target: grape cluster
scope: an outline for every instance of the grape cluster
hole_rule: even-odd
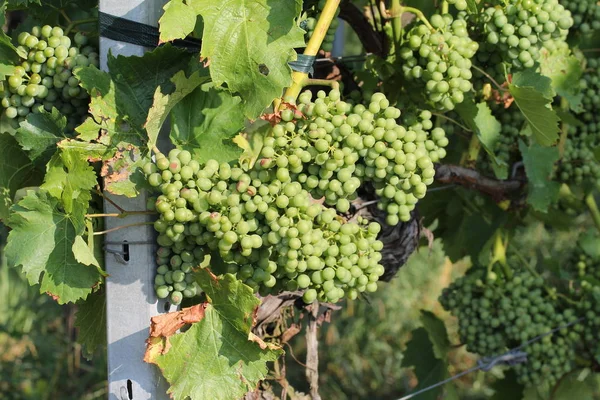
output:
[[[327,205],[334,206],[342,213],[347,212],[359,186],[365,181],[372,183],[379,198],[378,207],[387,212],[386,222],[392,226],[401,221],[407,221],[418,200],[425,196],[427,188],[433,181],[435,173],[434,164],[446,155],[444,147],[449,143],[442,128],[433,128],[430,112],[424,111],[417,116],[406,115],[404,125],[399,125],[396,120],[401,114],[399,109],[391,106],[384,94],[374,93],[367,105],[355,105],[339,100],[339,91],[333,90],[327,95],[321,91],[313,103],[311,92],[307,91],[299,96],[298,113],[288,110],[282,113],[283,122],[273,128],[273,138],[266,140],[261,157],[268,159],[283,156],[288,161],[292,180],[298,182],[315,198],[323,198]]]
[[[492,282],[482,280],[483,271],[477,269],[460,279],[444,290],[440,300],[443,306],[458,318],[460,340],[466,344],[468,350],[484,356],[492,356],[502,354],[508,350],[523,346],[520,350],[527,352],[527,361],[513,367],[517,373],[519,381],[527,385],[537,385],[543,382],[553,384],[563,375],[572,369],[575,356],[575,346],[579,338],[576,329],[565,328],[546,335],[554,329],[578,321],[575,310],[562,308],[545,290],[543,279],[522,271],[515,271],[515,276],[505,281],[498,279]],[[532,341],[540,335],[544,335],[540,340]]]
[[[157,266],[157,274],[154,280],[155,291],[159,299],[168,298],[173,304],[177,305],[181,303],[184,298],[191,298],[201,293],[201,290],[192,273],[192,269],[205,261],[205,254],[192,242],[179,241],[181,242],[174,242],[171,246],[159,247],[156,258]]]
[[[600,30],[600,4],[595,0],[561,0],[561,3],[571,12],[573,19],[573,28],[571,32],[577,34],[582,34],[586,35],[594,32]]]
[[[594,58],[588,58],[585,72],[582,77],[580,86],[583,96],[582,100],[583,112],[577,115],[580,125],[570,125],[567,138],[565,144],[563,156],[556,172],[557,179],[566,183],[572,182],[578,184],[589,181],[600,186],[600,163],[594,153],[594,149],[600,145],[600,59]]]
[[[445,111],[454,109],[456,105],[463,102],[465,94],[472,89],[471,78],[471,61],[478,49],[478,44],[469,38],[466,21],[462,19],[453,20],[452,16],[448,14],[442,15],[435,14],[430,19],[432,30],[424,23],[419,21],[415,26],[406,33],[403,44],[399,51],[399,55],[402,60],[402,69],[404,78],[409,82],[409,86],[414,86],[415,92],[424,94],[426,102],[438,110]]]
[[[577,276],[581,278],[586,277],[592,277],[593,279],[600,280],[600,259],[596,259],[587,254],[581,249],[578,246],[571,256],[568,265],[567,269],[571,269]]]
[[[335,302],[343,297],[356,298],[359,292],[376,290],[379,277],[385,272],[380,264],[382,243],[376,239],[381,226],[367,221],[349,222],[337,216],[336,212],[314,201],[301,184],[291,179],[289,166],[293,170],[294,160],[281,167],[284,157],[276,160],[263,158],[249,171],[212,160],[202,165],[187,151],[172,150],[168,156],[157,154],[155,163],[147,164],[144,168],[149,184],[161,190],[155,206],[160,215],[154,226],[159,234],[157,241],[165,254],[175,253],[165,264],[167,255],[161,254],[156,294],[160,297],[169,296],[169,279],[182,285],[183,293],[173,284],[171,299],[175,304],[183,296],[197,294],[197,289],[188,290],[186,274],[206,256],[211,255],[211,267],[215,273],[233,273],[256,291],[264,295],[285,290],[305,289],[303,299],[308,303],[318,300]]]
[[[86,36],[80,33],[76,34],[73,40],[65,34],[62,28],[46,25],[41,28],[37,26],[33,27],[31,32],[22,32],[18,37],[18,53],[27,58],[15,67],[13,74],[7,77],[6,81],[0,82],[0,107],[3,111],[4,116],[11,120],[15,128],[24,120],[29,113],[38,113],[42,110],[51,111],[54,106],[68,119],[68,127],[72,129],[81,122],[82,118],[87,114],[89,99],[87,92],[79,86],[79,79],[73,75],[73,70],[79,66],[98,65],[98,54],[94,48],[86,45],[88,40]]]
[[[584,351],[588,353],[587,355],[593,362],[597,362],[600,351],[600,337],[597,332],[600,332],[600,286],[595,285],[586,289],[583,297],[580,302],[579,310],[583,318],[584,318],[582,324],[584,328],[582,334]]]
[[[481,50],[477,54],[476,60],[484,66],[490,66],[485,70],[495,69],[495,75],[504,76],[502,63],[509,63],[514,68],[520,69],[533,67],[540,57],[540,51],[546,41],[557,39],[565,40],[569,29],[573,23],[570,12],[557,2],[559,0],[513,0],[497,5],[490,5],[480,14],[470,16],[477,34],[481,36]]]
[[[300,27],[306,31],[305,38],[307,44],[313,34],[319,17],[325,5],[326,0],[313,1],[308,1],[304,3],[304,9],[307,16],[301,23]],[[339,7],[336,11],[335,16],[331,22],[321,45],[321,49],[326,52],[331,52],[333,48],[333,44],[335,36],[335,33],[339,25],[339,22],[337,16],[339,13]]]

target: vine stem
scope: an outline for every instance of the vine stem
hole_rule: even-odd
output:
[[[585,198],[585,203],[591,215],[595,225],[599,232],[600,232],[600,212],[599,210],[596,202],[594,197],[590,192]]]
[[[107,196],[101,191],[97,189],[96,191],[98,195],[99,195],[104,198],[107,202],[114,206],[120,213],[122,213],[126,212],[124,209],[117,204],[111,199]]]
[[[340,0],[327,0],[315,27],[314,31],[307,45],[303,54],[310,56],[316,56],[319,50],[332,21],[335,17],[335,14],[340,3]],[[283,97],[284,100],[290,102],[295,101],[299,95],[302,89],[306,84],[306,80],[308,80],[308,75],[309,74],[297,71],[292,71],[292,85],[288,87]],[[279,99],[275,103],[275,111],[279,111],[283,102]]]
[[[65,30],[65,35],[67,35],[75,26],[83,24],[92,23],[97,23],[98,19],[96,18],[90,18],[88,19],[84,19],[70,22],[66,29]]]
[[[394,14],[391,9],[390,12],[390,16],[393,18],[401,18],[402,14],[405,12],[409,12],[413,14],[424,24],[432,31],[435,31],[435,29],[431,24],[427,18],[425,16],[422,11],[416,8],[408,6],[402,6],[397,10],[398,14]]]
[[[339,89],[339,85],[340,86],[338,81],[323,79],[305,79],[304,86],[314,85],[327,86],[331,87],[333,89]]]
[[[399,49],[401,44],[402,32],[403,30],[401,17],[402,15],[402,8],[400,0],[392,0],[391,4],[390,13],[392,16],[392,27],[394,39],[395,47],[397,49]]]
[[[472,68],[476,70],[482,74],[487,78],[496,86],[499,91],[504,92],[508,89],[502,87],[494,78],[482,69],[476,66],[477,65],[472,65]]]
[[[106,230],[102,231],[94,232],[93,234],[94,236],[101,235],[119,230],[128,228],[133,227],[148,225],[152,225],[154,223],[152,222],[141,222],[137,223],[134,223],[120,226]]]
[[[449,10],[449,4],[447,0],[443,0],[441,6],[441,11],[442,15],[447,14],[448,14]]]

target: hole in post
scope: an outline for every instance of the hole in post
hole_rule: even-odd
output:
[[[169,302],[165,302],[164,305],[164,312],[168,312],[170,309],[170,304]]]
[[[123,258],[127,263],[130,259],[129,248],[129,245],[126,240],[123,244],[122,246],[123,252]]]
[[[128,379],[127,382],[128,399],[129,398],[131,400],[133,399],[133,394],[132,381]]]

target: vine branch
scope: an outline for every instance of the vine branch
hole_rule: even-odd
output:
[[[506,180],[499,180],[485,176],[475,170],[455,165],[441,164],[435,164],[435,180],[440,183],[450,184],[453,183],[485,193],[491,196],[496,200],[500,200],[505,198],[509,195],[522,189],[524,182],[516,179]]]

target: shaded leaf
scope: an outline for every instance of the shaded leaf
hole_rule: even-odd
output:
[[[78,329],[77,341],[83,345],[84,354],[88,359],[92,356],[96,349],[100,348],[106,345],[107,341],[106,334],[106,298],[104,290],[98,290],[89,295],[85,300],[78,303],[77,307],[77,311],[75,315],[75,325]]]
[[[509,90],[519,108],[522,112],[529,125],[534,139],[542,146],[549,146],[555,143],[559,136],[558,116],[550,107],[552,97],[548,97],[552,91],[549,78],[537,74],[533,77],[531,71],[526,74],[522,74],[518,73],[513,76],[513,83],[509,84]]]
[[[21,266],[23,272],[31,285],[40,283],[40,293],[47,293],[53,297],[61,304],[86,298],[100,281],[101,277],[95,268],[80,264],[75,258],[72,249],[76,236],[82,234],[84,230],[83,215],[68,215],[60,210],[58,201],[43,191],[29,191],[25,197],[11,208],[11,213],[8,224],[12,229],[9,234],[5,250],[8,264],[15,267]]]
[[[560,158],[558,147],[543,147],[535,143],[528,147],[520,139],[519,146],[528,180],[528,194],[527,201],[536,211],[546,212],[549,206],[555,202],[558,196],[561,184],[551,180],[551,175],[554,167],[554,163]]]
[[[21,187],[37,185],[42,179],[41,175],[35,168],[28,156],[20,147],[14,137],[7,133],[0,133],[0,148],[2,152],[0,159],[0,220],[4,221],[8,218],[9,212],[9,208],[12,204],[15,193]]]
[[[209,159],[215,159],[220,162],[227,162],[237,159],[242,152],[241,148],[232,141],[233,137],[244,127],[244,119],[239,97],[232,97],[229,93],[215,89],[212,84],[208,83],[197,88],[173,107],[171,115],[171,131],[170,136],[172,141],[177,147],[191,151],[201,163]]]
[[[595,260],[600,260],[600,238],[597,233],[596,229],[590,229],[581,235],[578,241],[578,244],[588,256]]]
[[[109,55],[108,62],[109,72],[103,72],[92,66],[80,68],[75,71],[75,75],[81,80],[81,86],[85,88],[91,96],[90,111],[92,116],[76,129],[85,139],[94,140],[105,145],[116,144],[123,142],[141,145],[146,143],[146,133],[143,127],[148,115],[148,111],[152,105],[155,91],[160,85],[166,94],[173,88],[169,80],[177,71],[185,69],[192,55],[184,50],[178,49],[166,44],[140,57],[133,56],[129,57]]]
[[[490,158],[496,177],[500,179],[506,179],[508,176],[508,166],[506,162],[496,157],[494,150],[496,143],[500,140],[501,127],[500,122],[493,116],[489,107],[485,101],[476,105],[472,99],[468,99],[457,106],[456,110],[465,123],[477,136],[480,142]]]
[[[162,94],[161,88],[157,88],[154,94],[153,103],[148,115],[145,125],[148,137],[148,146],[151,150],[157,143],[159,132],[168,116],[174,106],[193,91],[201,84],[206,82],[209,78],[201,76],[198,70],[187,79],[183,70],[175,74],[171,80],[172,84],[175,86],[175,90],[170,94]]]
[[[25,120],[21,122],[15,137],[21,146],[28,154],[30,159],[38,164],[45,165],[52,156],[56,150],[56,144],[64,138],[64,133],[67,123],[66,119],[56,108],[52,108],[51,113],[44,110],[39,113],[32,113],[28,114]]]
[[[580,60],[572,54],[569,47],[555,49],[552,53],[543,48],[541,52],[540,69],[541,73],[551,79],[553,87],[558,95],[567,100],[571,110],[578,113],[583,111],[582,102],[583,96],[581,92],[580,81],[583,71]]]
[[[429,336],[428,331],[424,328],[418,328],[412,332],[412,339],[408,342],[402,363],[402,367],[414,367],[414,372],[418,380],[418,385],[410,392],[412,393],[437,383],[449,377],[446,361],[436,357],[433,344]],[[454,387],[450,383],[442,387],[437,387],[427,391],[419,395],[419,399],[430,400],[437,400],[445,389],[446,391],[444,399],[458,399]]]
[[[495,381],[490,387],[494,390],[494,394],[489,400],[504,400],[508,399],[515,400],[522,400],[524,393],[524,386],[517,382],[517,376],[513,369],[509,369],[504,372],[504,378],[500,380]]]
[[[451,346],[447,331],[444,322],[431,312],[427,311],[422,311],[420,320],[428,334],[433,346],[436,357],[445,361]]]

